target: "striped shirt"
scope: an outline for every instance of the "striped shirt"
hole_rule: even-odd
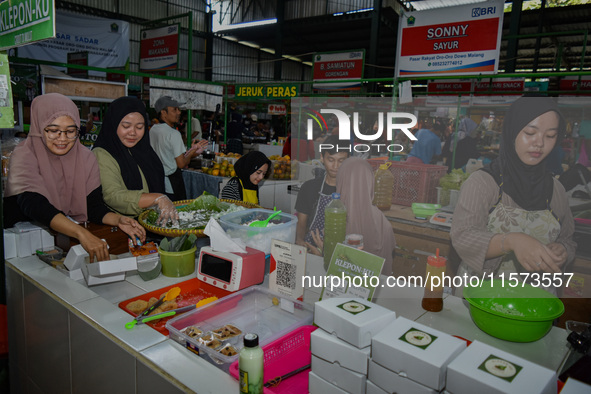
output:
[[[243,199],[242,192],[242,188],[238,178],[234,177],[230,179],[222,190],[221,195],[221,199],[228,199],[242,201]]]

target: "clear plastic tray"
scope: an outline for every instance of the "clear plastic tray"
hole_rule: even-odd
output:
[[[222,341],[224,345],[229,342],[239,350],[242,346],[242,338],[245,333],[256,333],[259,337],[260,346],[267,344],[301,326],[311,324],[313,320],[313,306],[300,301],[288,298],[259,286],[253,286],[170,320],[166,324],[166,328],[169,332],[170,338],[188,348],[224,370],[228,371],[230,364],[238,359],[238,355],[232,356],[226,356],[200,342],[198,337],[191,337],[183,332],[188,326],[197,326],[205,333],[230,323],[242,331],[240,335]]]

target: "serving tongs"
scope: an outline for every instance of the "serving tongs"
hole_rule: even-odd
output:
[[[140,314],[132,321],[125,324],[125,328],[129,330],[133,328],[139,321],[139,320],[148,315],[162,304],[163,302],[173,300],[179,295],[181,291],[180,287],[173,287],[162,297],[155,303],[149,307]]]
[[[153,315],[145,317],[141,317],[136,324],[144,324],[150,321],[157,320],[167,317],[186,312],[203,306],[218,299],[218,298],[214,296],[201,300],[195,304],[193,304],[183,307]]]

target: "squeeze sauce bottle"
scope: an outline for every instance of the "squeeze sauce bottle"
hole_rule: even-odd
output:
[[[239,385],[240,393],[245,394],[262,394],[264,385],[264,354],[262,349],[260,348],[258,335],[253,333],[249,333],[244,336],[243,342],[244,346],[239,355]]]
[[[434,255],[428,256],[426,268],[424,296],[422,302],[422,308],[428,311],[435,312],[441,311],[443,307],[443,277],[445,273],[447,260],[443,257],[439,256],[439,249],[437,249],[435,257]],[[433,282],[434,277],[439,277],[434,280]]]

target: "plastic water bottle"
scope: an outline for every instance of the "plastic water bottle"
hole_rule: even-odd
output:
[[[239,355],[239,383],[240,393],[251,394],[262,394],[264,385],[263,371],[264,365],[264,354],[259,345],[259,339],[257,335],[252,333],[248,333],[243,337],[244,346]]]
[[[324,257],[324,267],[327,271],[334,250],[337,243],[343,243],[346,235],[347,212],[344,205],[340,199],[340,193],[332,193],[332,200],[326,207],[324,212],[325,216],[324,229],[324,245],[323,249]]]
[[[374,191],[373,204],[381,210],[386,211],[391,210],[392,192],[394,185],[394,177],[389,169],[392,163],[388,162],[379,166],[375,174]]]

